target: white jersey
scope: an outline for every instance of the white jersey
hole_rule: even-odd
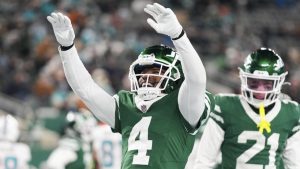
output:
[[[29,146],[23,143],[8,142],[4,141],[0,141],[0,168],[3,169],[29,169],[29,162],[31,159],[31,154]]]
[[[121,168],[122,154],[122,139],[120,134],[118,133],[113,133],[111,130],[110,126],[103,124],[104,125],[97,126],[94,131],[93,133],[94,137],[93,142],[93,149],[96,155],[97,161],[99,162],[100,166],[101,169],[119,169]]]

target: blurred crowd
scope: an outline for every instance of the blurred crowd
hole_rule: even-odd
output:
[[[76,45],[85,64],[96,80],[112,94],[116,90],[129,88],[127,77],[128,68],[130,64],[144,47],[158,43],[172,45],[169,38],[158,34],[151,30],[145,21],[148,16],[143,13],[143,8],[150,0],[126,0],[121,1],[111,0],[86,0],[82,1],[76,0],[59,1],[53,0],[41,0],[23,1],[14,0],[0,2],[0,54],[0,74],[1,78],[0,89],[5,94],[30,103],[35,108],[41,106],[55,106],[62,109],[70,92],[64,76],[57,49],[58,45],[54,38],[51,26],[45,18],[53,11],[60,11],[70,16],[76,32]],[[295,0],[207,0],[195,1],[191,0],[177,1],[163,0],[161,3],[175,10],[176,14],[183,25],[198,52],[206,64],[209,79],[215,88],[208,89],[214,92],[221,92],[223,88],[230,91],[239,92],[239,80],[237,74],[237,68],[249,52],[263,46],[272,48],[283,57],[289,69],[288,79],[292,84],[287,90],[293,99],[300,101],[299,88],[300,71],[298,67],[300,60],[298,40],[300,36],[300,18],[298,14],[300,3]]]
[[[53,11],[60,11],[70,16],[76,32],[76,45],[84,62],[88,69],[99,82],[99,85],[104,86],[111,94],[116,90],[129,88],[127,77],[128,67],[144,47],[158,43],[172,45],[169,38],[158,34],[151,30],[145,21],[147,16],[143,13],[143,8],[150,0],[126,0],[121,1],[111,0],[87,0],[83,1],[75,0],[59,1],[44,0],[22,1],[0,1],[0,55],[0,74],[1,78],[0,89],[5,94],[30,103],[35,108],[42,105],[63,108],[70,91],[65,79],[59,58],[57,49],[58,45],[54,38],[51,26],[45,18]],[[284,58],[290,71],[288,79],[292,84],[287,90],[293,99],[300,101],[299,88],[300,83],[299,68],[300,58],[298,40],[300,36],[300,18],[298,14],[300,3],[295,0],[232,0],[228,1],[218,0],[207,0],[195,1],[191,0],[173,1],[164,0],[160,2],[175,10],[176,14],[183,25],[198,52],[205,61],[209,79],[213,85],[211,91],[220,92],[232,91],[239,92],[239,80],[237,76],[237,68],[249,52],[263,46],[272,48]],[[218,86],[222,83],[226,86]]]
[[[120,89],[129,89],[128,70],[130,63],[136,58],[143,48],[153,44],[161,43],[172,46],[172,42],[168,37],[155,33],[146,22],[147,16],[143,11],[144,5],[153,2],[149,0],[68,0],[63,1],[53,0],[12,0],[0,2],[0,92],[26,103],[41,113],[45,111],[44,107],[50,107],[59,112],[66,112],[71,109],[80,108],[79,104],[66,81],[58,54],[57,43],[51,25],[46,21],[46,16],[55,11],[63,12],[71,18],[76,35],[76,40],[75,44],[85,65],[99,85],[103,87],[111,94]],[[161,0],[157,2],[173,9],[188,35],[197,51],[204,61],[207,70],[208,88],[212,93],[223,92],[230,92],[239,93],[240,85],[237,66],[240,66],[249,52],[261,47],[268,47],[273,49],[285,60],[289,73],[287,78],[288,82],[283,91],[296,101],[300,102],[300,47],[299,43],[300,33],[300,2],[296,0],[174,0]]]

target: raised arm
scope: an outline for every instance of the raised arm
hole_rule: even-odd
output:
[[[93,81],[93,80],[80,59],[74,44],[75,35],[70,19],[66,16],[60,13],[52,13],[51,16],[46,17],[52,25],[56,39],[60,45],[59,50],[66,78],[69,84],[75,93],[80,96],[80,97],[94,114],[98,118],[102,121],[108,124],[114,128],[115,126],[115,102],[114,98],[107,93]]]
[[[179,108],[184,118],[194,127],[197,125],[203,113],[205,106],[206,75],[205,69],[200,58],[190,42],[183,29],[172,10],[164,7],[159,4],[155,3],[152,5],[147,5],[144,11],[153,17],[153,19],[148,18],[147,21],[152,28],[156,30],[156,32],[170,36],[172,38],[174,45],[181,57],[181,61],[185,78],[185,80],[181,86],[178,98]]]

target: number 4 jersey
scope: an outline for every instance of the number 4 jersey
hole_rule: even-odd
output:
[[[192,134],[195,130],[187,123],[180,112],[178,106],[178,90],[177,90],[163,97],[152,104],[145,113],[136,107],[135,95],[129,92],[122,91],[118,93],[119,100],[116,115],[116,124],[115,131],[122,133],[122,159],[123,157],[122,165],[122,169],[183,169],[192,150],[195,139],[195,135]],[[200,119],[201,123],[206,120],[210,111],[209,103],[211,104],[208,97],[206,97],[206,107]]]
[[[254,112],[247,102],[240,95],[217,95],[215,98],[215,111],[212,113],[205,130],[199,147],[199,152],[198,161],[200,169],[211,168],[209,164],[213,159],[209,156],[214,156],[222,151],[222,169],[282,169],[286,166],[298,166],[297,162],[293,156],[299,152],[300,148],[298,147],[299,143],[299,118],[300,114],[298,104],[294,102],[286,100],[277,100],[274,106],[270,111],[266,112],[266,119],[271,125],[271,132],[267,133],[265,129],[262,135],[257,127],[260,121],[260,117],[258,113]],[[207,152],[201,152],[201,149]]]

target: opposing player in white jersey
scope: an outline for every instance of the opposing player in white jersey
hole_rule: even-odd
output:
[[[110,126],[106,124],[102,123],[101,122],[95,129],[93,133],[94,138],[93,139],[93,149],[98,165],[97,169],[98,168],[103,169],[120,169],[121,167],[122,155],[122,139],[120,134],[118,133],[113,133]]]
[[[0,168],[3,169],[28,169],[30,168],[29,163],[31,159],[31,152],[29,146],[23,143],[17,142],[18,139],[20,134],[19,125],[18,121],[11,115],[7,114],[3,115],[0,115]]]

